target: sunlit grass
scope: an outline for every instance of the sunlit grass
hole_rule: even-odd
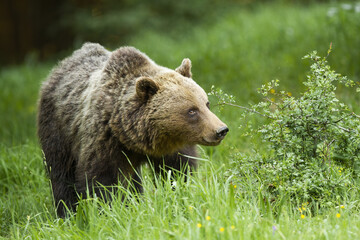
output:
[[[225,239],[280,239],[284,238],[297,239],[316,239],[330,237],[334,239],[346,239],[350,236],[354,239],[360,236],[359,228],[360,228],[359,218],[353,206],[348,209],[330,209],[327,214],[313,216],[297,210],[297,206],[285,205],[279,217],[276,216],[264,206],[256,190],[262,186],[249,187],[245,189],[234,188],[229,177],[225,177],[225,167],[216,168],[211,162],[200,168],[198,173],[187,182],[181,181],[181,176],[177,179],[175,188],[173,181],[159,182],[151,176],[151,171],[145,171],[144,182],[145,192],[138,200],[128,192],[124,191],[126,204],[117,199],[110,206],[95,198],[81,201],[77,213],[64,220],[55,218],[50,209],[50,213],[44,208],[38,212],[34,211],[23,215],[11,229],[11,236],[20,239],[30,236],[39,239],[61,238],[72,239],[102,239],[106,238],[113,239],[212,239],[216,238]]]

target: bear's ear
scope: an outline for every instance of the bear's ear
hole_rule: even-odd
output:
[[[136,93],[140,99],[141,99],[146,102],[149,99],[154,95],[155,95],[158,90],[159,90],[159,86],[150,78],[146,77],[141,77],[136,80]]]
[[[186,58],[184,59],[183,59],[182,63],[179,67],[175,69],[175,71],[186,77],[190,78],[192,77],[191,68],[191,63],[190,59]]]

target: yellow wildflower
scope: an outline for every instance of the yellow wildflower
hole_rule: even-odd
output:
[[[273,94],[275,93],[275,89],[270,89],[270,93]]]
[[[346,207],[343,205],[341,205],[340,208],[343,209]]]
[[[301,217],[303,220],[305,217],[305,215],[302,214]]]
[[[197,227],[200,228],[202,227],[202,224],[201,223],[197,223]]]
[[[235,228],[234,224],[233,226],[232,224],[231,229],[234,230]]]
[[[337,218],[340,218],[341,216],[340,212],[339,214],[338,212],[336,215]]]
[[[211,217],[210,216],[206,216],[206,220],[209,221],[211,220]]]
[[[224,230],[224,227],[222,227],[218,230],[220,230],[220,232],[224,232],[225,228]]]

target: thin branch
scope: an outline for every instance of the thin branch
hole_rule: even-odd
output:
[[[341,121],[350,116],[352,116],[359,117],[360,119],[360,116],[358,116],[354,113],[351,113],[341,118],[340,119],[333,122],[335,124]]]
[[[249,112],[255,113],[264,117],[274,120],[276,120],[276,119],[267,115],[261,113],[255,110],[249,108],[234,104],[225,102],[218,104],[221,105],[227,105],[239,108],[245,110]]]
[[[353,112],[352,115],[353,115],[358,118],[360,118],[360,115],[358,115]]]
[[[335,140],[334,138],[329,144],[327,144],[328,149]]]
[[[344,131],[349,133],[353,131],[350,129],[345,128],[335,124],[332,124],[335,126]]]
[[[342,118],[333,122],[334,124],[338,123],[344,119],[345,117]]]

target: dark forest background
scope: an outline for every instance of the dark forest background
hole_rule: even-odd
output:
[[[0,65],[17,64],[23,62],[26,57],[31,57],[37,60],[46,60],[60,54],[64,51],[80,46],[84,41],[95,41],[107,46],[119,46],[124,44],[135,35],[144,29],[153,30],[164,32],[176,38],[177,34],[186,34],[186,29],[196,24],[212,24],[222,15],[228,13],[231,9],[248,8],[254,8],[258,5],[273,1],[268,0],[257,1],[253,0],[184,0],[180,1],[158,0],[151,1],[141,0],[65,0],[61,1],[49,0],[2,0],[0,4]],[[279,0],[273,2],[279,2],[285,4],[297,4],[305,5],[317,2],[332,2],[326,1],[306,0],[302,1],[290,0]]]

